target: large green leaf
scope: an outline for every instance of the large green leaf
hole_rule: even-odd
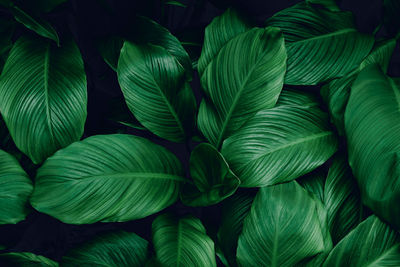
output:
[[[59,265],[58,263],[54,261],[43,256],[34,254],[30,252],[10,252],[8,253],[0,254],[0,262],[1,262],[3,266],[28,267],[58,267]]]
[[[196,102],[190,86],[186,81],[185,76],[185,71],[176,59],[165,49],[159,46],[150,44],[144,45],[139,45],[126,41],[123,45],[118,63],[118,79],[127,104],[130,109],[140,123],[155,134],[170,141],[181,142],[188,138],[194,126],[194,121]]]
[[[205,70],[201,80],[208,99],[204,100],[200,107],[198,122],[199,128],[208,140],[219,149],[224,139],[231,135],[248,119],[260,110],[270,108],[275,105],[282,88],[286,65],[286,53],[283,38],[279,30],[275,28],[260,29],[254,28],[233,38],[223,46],[216,57]]]
[[[237,252],[237,259],[240,266],[293,266],[303,260],[325,251],[332,245],[328,236],[326,236],[326,226],[323,221],[317,204],[303,188],[294,181],[293,182],[260,188],[259,192],[253,202],[250,212],[244,220],[243,230],[239,238]]]
[[[0,80],[0,110],[16,146],[35,163],[39,163],[59,149],[66,146],[75,141],[79,140],[83,133],[86,116],[87,95],[86,84],[86,78],[82,58],[76,45],[71,41],[58,48],[47,42],[40,40],[21,37],[14,45],[6,62]]]
[[[222,202],[221,217],[221,223],[217,234],[218,238],[218,245],[222,252],[225,259],[226,259],[230,266],[236,266],[236,252],[238,241],[239,236],[242,231],[243,226],[243,222],[245,218],[250,210],[255,194],[252,192],[237,192],[231,197]]]
[[[213,19],[213,20],[205,29],[204,41],[200,57],[198,61],[198,71],[201,77],[207,67],[211,62],[218,54],[220,50],[224,47],[227,42],[239,34],[244,32],[250,29],[249,23],[239,14],[236,10],[229,8],[221,15]]]
[[[371,216],[363,222],[346,236],[330,253],[323,266],[329,267],[336,266],[368,267],[389,266],[400,266],[400,241],[398,233],[375,216]]]
[[[345,113],[345,129],[348,145],[349,163],[361,189],[363,203],[370,208],[377,214],[400,229],[400,208],[398,204],[400,200],[400,121],[400,83],[386,76],[378,65],[373,64],[362,70],[353,84],[348,104]]]
[[[294,103],[308,100],[307,98],[301,99],[295,97],[300,93],[293,92],[292,94],[295,99],[287,104],[278,104],[276,107],[258,112],[255,116],[250,119],[236,132],[230,137],[224,141],[221,151],[233,171],[239,178],[243,187],[256,187],[270,185],[295,179],[313,170],[324,163],[337,149],[337,143],[335,135],[330,130],[327,114],[321,111],[318,106],[308,103],[303,107]]]
[[[364,58],[370,51],[374,42],[373,37],[359,33],[353,26],[351,14],[347,12],[334,12],[324,9],[315,8],[304,2],[298,4],[277,13],[267,21],[267,26],[279,27],[284,35],[288,52],[287,73],[285,79],[285,84],[300,85],[314,85],[328,80],[332,78],[341,77],[347,74],[348,72],[357,67]]]
[[[105,222],[126,221],[142,218],[159,211],[175,202],[178,197],[180,183],[184,181],[182,165],[173,154],[161,146],[156,145],[145,139],[129,135],[116,134],[114,135],[99,135],[90,137],[82,141],[74,143],[64,149],[60,150],[48,159],[44,163],[37,173],[34,191],[31,200],[32,206],[41,212],[46,213],[66,223],[81,224],[100,221]]]
[[[0,149],[0,224],[13,224],[25,219],[25,218],[29,211],[28,206],[28,199],[32,192],[33,188],[32,183],[28,176],[15,158],[4,151]]]
[[[344,135],[344,114],[350,93],[351,86],[359,73],[362,69],[371,64],[378,63],[386,71],[388,67],[391,56],[396,45],[396,40],[393,39],[377,42],[374,48],[371,52],[361,63],[359,67],[343,77],[333,80],[321,88],[321,95],[328,106],[332,121],[335,125],[340,135]]]
[[[206,236],[206,231],[200,220],[192,216],[187,216],[182,218],[178,218],[170,214],[164,214],[157,217],[152,224],[153,238],[153,243],[157,259],[161,264],[161,266],[176,266],[211,267],[216,266],[216,264],[214,244],[210,237]]]
[[[230,169],[222,155],[211,145],[206,143],[202,143],[193,150],[190,157],[190,172],[194,183],[188,183],[183,186],[181,193],[181,200],[185,205],[194,206],[207,206],[215,204],[230,196],[235,192],[241,182]]]
[[[120,231],[104,234],[97,237],[92,240],[81,245],[68,252],[62,259],[62,266],[69,266],[73,267],[78,266],[107,266],[130,267],[143,267],[149,258],[148,245],[148,241],[147,241],[134,233]]]

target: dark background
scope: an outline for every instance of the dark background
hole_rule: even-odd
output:
[[[167,5],[161,0],[70,0],[44,16],[56,29],[62,39],[71,34],[80,48],[84,61],[87,75],[89,100],[87,121],[85,128],[84,138],[93,135],[119,132],[140,135],[166,147],[176,154],[182,161],[187,171],[190,151],[196,144],[192,143],[189,150],[184,144],[172,143],[161,139],[146,131],[134,130],[113,121],[112,116],[116,111],[130,114],[123,100],[116,74],[103,60],[96,46],[98,40],[115,35],[122,35],[135,29],[133,21],[135,14],[148,16],[170,30],[181,41],[193,42],[199,45],[185,46],[193,60],[199,56],[205,28],[215,16],[219,15],[229,6],[235,7],[253,21],[255,25],[262,26],[264,21],[273,14],[300,1],[296,0],[236,0],[232,1],[204,0],[180,0],[186,7]],[[26,220],[15,225],[0,225],[0,245],[6,245],[8,251],[29,251],[59,261],[66,251],[102,232],[120,229],[134,232],[151,241],[151,222],[157,214],[141,220],[122,223],[98,223],[90,225],[68,225],[46,215],[33,211]],[[381,0],[358,1],[354,0],[339,0],[342,9],[354,12],[357,27],[361,32],[371,33],[382,20],[383,9]],[[177,214],[191,213],[200,218],[206,227],[210,236],[215,236],[220,214],[220,205],[203,208],[188,208],[178,202],[166,209]],[[400,76],[400,53],[397,47],[389,68],[389,75]],[[191,84],[198,101],[201,97],[199,80],[196,73]],[[32,166],[24,155],[21,163],[33,178],[36,167]],[[17,28],[15,39],[27,30],[22,25]],[[318,92],[319,86],[301,88],[308,91]],[[389,32],[384,27],[377,36],[384,36]],[[0,9],[0,14],[12,17],[7,10]]]

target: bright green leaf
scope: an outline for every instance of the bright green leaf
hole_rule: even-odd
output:
[[[21,37],[14,45],[4,67],[0,82],[0,110],[16,146],[36,164],[41,162],[57,150],[68,145],[73,142],[79,140],[83,133],[86,116],[87,95],[86,84],[86,78],[82,59],[78,47],[72,42],[67,42],[60,48],[56,47],[45,41]]]
[[[35,267],[58,267],[59,265],[58,263],[54,261],[43,256],[34,254],[30,252],[10,252],[8,253],[0,254],[0,262],[5,265],[2,266]]]
[[[281,91],[286,68],[286,52],[282,35],[278,29],[274,28],[261,29],[255,28],[232,38],[219,52],[215,59],[208,65],[201,79],[205,92],[208,97],[207,103],[201,103],[198,119],[199,128],[207,139],[219,150],[223,140],[231,135],[252,116],[259,110],[270,108],[275,105]]]
[[[193,150],[190,157],[190,171],[194,184],[190,183],[184,185],[181,192],[181,199],[184,204],[190,206],[209,206],[217,203],[230,196],[235,192],[241,182],[230,169],[222,155],[211,145],[206,143],[202,143]]]
[[[187,216],[182,218],[178,218],[170,214],[164,214],[157,217],[152,224],[153,238],[153,243],[157,259],[161,264],[161,266],[176,266],[211,267],[216,266],[216,264],[214,244],[210,237],[206,236],[206,231],[200,220],[192,216]]]
[[[118,232],[113,232],[101,235],[75,248],[64,256],[62,260],[62,266],[69,266],[73,267],[78,266],[107,266],[130,267],[143,267],[149,258],[148,247],[148,242],[144,239],[134,233],[120,231]]]
[[[113,134],[115,135],[99,135],[90,137],[80,142],[76,142],[64,149],[60,150],[48,159],[44,163],[38,170],[35,182],[35,188],[31,200],[32,206],[39,211],[50,215],[66,223],[79,224],[99,222],[119,222],[143,218],[159,211],[177,201],[180,183],[184,181],[182,165],[173,154],[161,146],[156,145],[145,139],[129,135]]]

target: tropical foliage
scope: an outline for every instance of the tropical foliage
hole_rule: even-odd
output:
[[[99,61],[118,86],[117,97],[97,97],[105,92],[96,91],[91,64],[79,35],[58,25],[52,19],[52,14],[76,8],[78,1],[0,1],[0,49],[0,266],[194,266],[203,267],[226,266],[400,266],[400,80],[391,70],[393,55],[400,53],[397,44],[400,33],[400,3],[394,0],[381,1],[382,20],[374,32],[360,32],[351,12],[343,10],[335,0],[313,0],[301,1],[277,12],[260,23],[235,6],[226,8],[195,35],[202,42],[190,41],[190,35],[168,30],[165,11],[171,7],[190,12],[186,1],[161,1],[161,22],[142,14],[133,14],[121,30],[92,40]],[[60,239],[49,234],[43,240],[26,244],[23,238],[47,235],[40,231],[35,235],[38,223],[49,230],[53,227],[65,235]],[[99,0],[97,4],[112,14],[117,3]],[[12,235],[22,229],[19,240],[10,243],[6,231]],[[47,244],[55,250],[39,249]]]

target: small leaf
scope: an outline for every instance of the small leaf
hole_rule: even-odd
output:
[[[69,266],[73,267],[78,266],[112,266],[141,267],[145,265],[149,257],[148,248],[148,242],[134,233],[120,231],[118,232],[113,232],[101,235],[79,246],[68,252],[66,256],[63,257],[62,262],[62,266]]]
[[[230,196],[235,192],[241,182],[230,169],[222,155],[211,145],[206,143],[202,143],[193,150],[190,157],[190,171],[194,184],[191,183],[185,184],[181,192],[181,199],[184,204],[190,206],[209,206],[217,203]]]
[[[43,256],[34,254],[29,252],[10,252],[8,253],[0,254],[0,259],[1,263],[5,266],[25,266],[46,267],[58,267],[59,265],[58,263],[54,261]]]
[[[192,216],[187,216],[179,219],[169,214],[164,214],[157,217],[152,224],[153,238],[153,243],[157,259],[161,264],[161,266],[187,266],[200,267],[207,266],[211,267],[216,266],[215,252],[213,240],[206,235],[206,231],[200,220]]]
[[[113,135],[99,135],[90,137],[80,142],[76,142],[64,149],[58,151],[51,157],[38,169],[35,181],[35,188],[31,200],[32,206],[39,211],[50,215],[66,223],[81,224],[99,222],[118,222],[139,219],[155,213],[174,203],[177,199],[181,181],[185,181],[181,164],[173,154],[161,146],[156,145],[145,139],[130,135],[115,134]]]

